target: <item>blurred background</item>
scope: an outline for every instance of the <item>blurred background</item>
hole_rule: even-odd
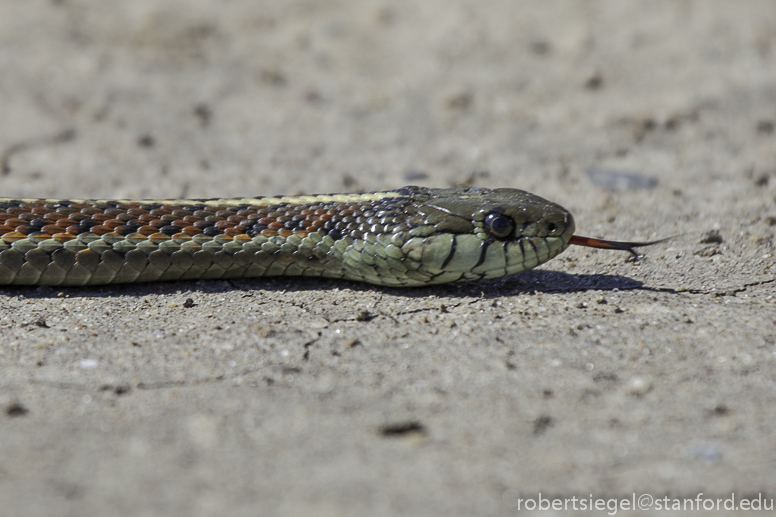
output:
[[[556,194],[565,202],[592,185],[583,172],[592,167],[643,173],[671,187],[677,175],[698,182],[754,179],[767,183],[774,168],[774,122],[776,118],[776,8],[770,1],[599,1],[581,2],[447,1],[331,1],[173,0],[168,1],[6,0],[0,6],[0,137],[4,169],[0,184],[4,195],[78,197],[211,197],[394,188],[405,184],[509,186]]]

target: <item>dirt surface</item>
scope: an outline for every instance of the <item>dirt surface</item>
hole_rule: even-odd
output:
[[[776,265],[776,5],[765,1],[395,1],[3,0],[0,4],[0,195],[15,197],[209,197],[378,190],[412,184],[444,187],[461,184],[529,189],[572,210],[580,234],[628,241],[676,236],[633,263],[626,254],[574,248],[536,270],[489,282],[403,290],[324,280],[270,279],[149,284],[86,289],[0,288],[0,507],[4,516],[41,515],[515,515],[521,497],[631,497],[632,493],[685,498],[776,495]]]

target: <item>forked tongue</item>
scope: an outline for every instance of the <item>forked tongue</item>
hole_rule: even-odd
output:
[[[638,258],[639,254],[634,250],[637,248],[648,246],[663,242],[669,240],[670,238],[647,242],[625,242],[602,240],[588,237],[573,235],[569,244],[601,249],[620,250],[630,252],[634,257]]]

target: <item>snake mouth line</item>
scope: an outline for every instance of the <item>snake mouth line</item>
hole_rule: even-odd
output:
[[[562,252],[567,246],[560,237],[552,238],[541,238],[547,251],[540,252],[534,241],[537,238],[531,237],[522,237],[517,240],[521,250],[521,259],[519,263],[507,264],[500,267],[495,267],[482,273],[482,278],[492,278],[515,274],[530,269],[546,262],[553,258]],[[526,254],[526,250],[525,241],[530,247],[531,253]],[[507,243],[503,243],[505,254],[508,253],[507,247]]]

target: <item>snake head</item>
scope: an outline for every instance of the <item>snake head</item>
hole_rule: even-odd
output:
[[[428,197],[417,205],[417,213],[409,216],[412,228],[401,237],[402,267],[407,267],[406,276],[417,280],[417,285],[498,277],[515,273],[532,268],[554,257],[567,247],[575,229],[573,218],[567,210],[556,204],[524,191],[513,189],[451,189],[427,190]],[[401,285],[414,285],[405,281]]]

